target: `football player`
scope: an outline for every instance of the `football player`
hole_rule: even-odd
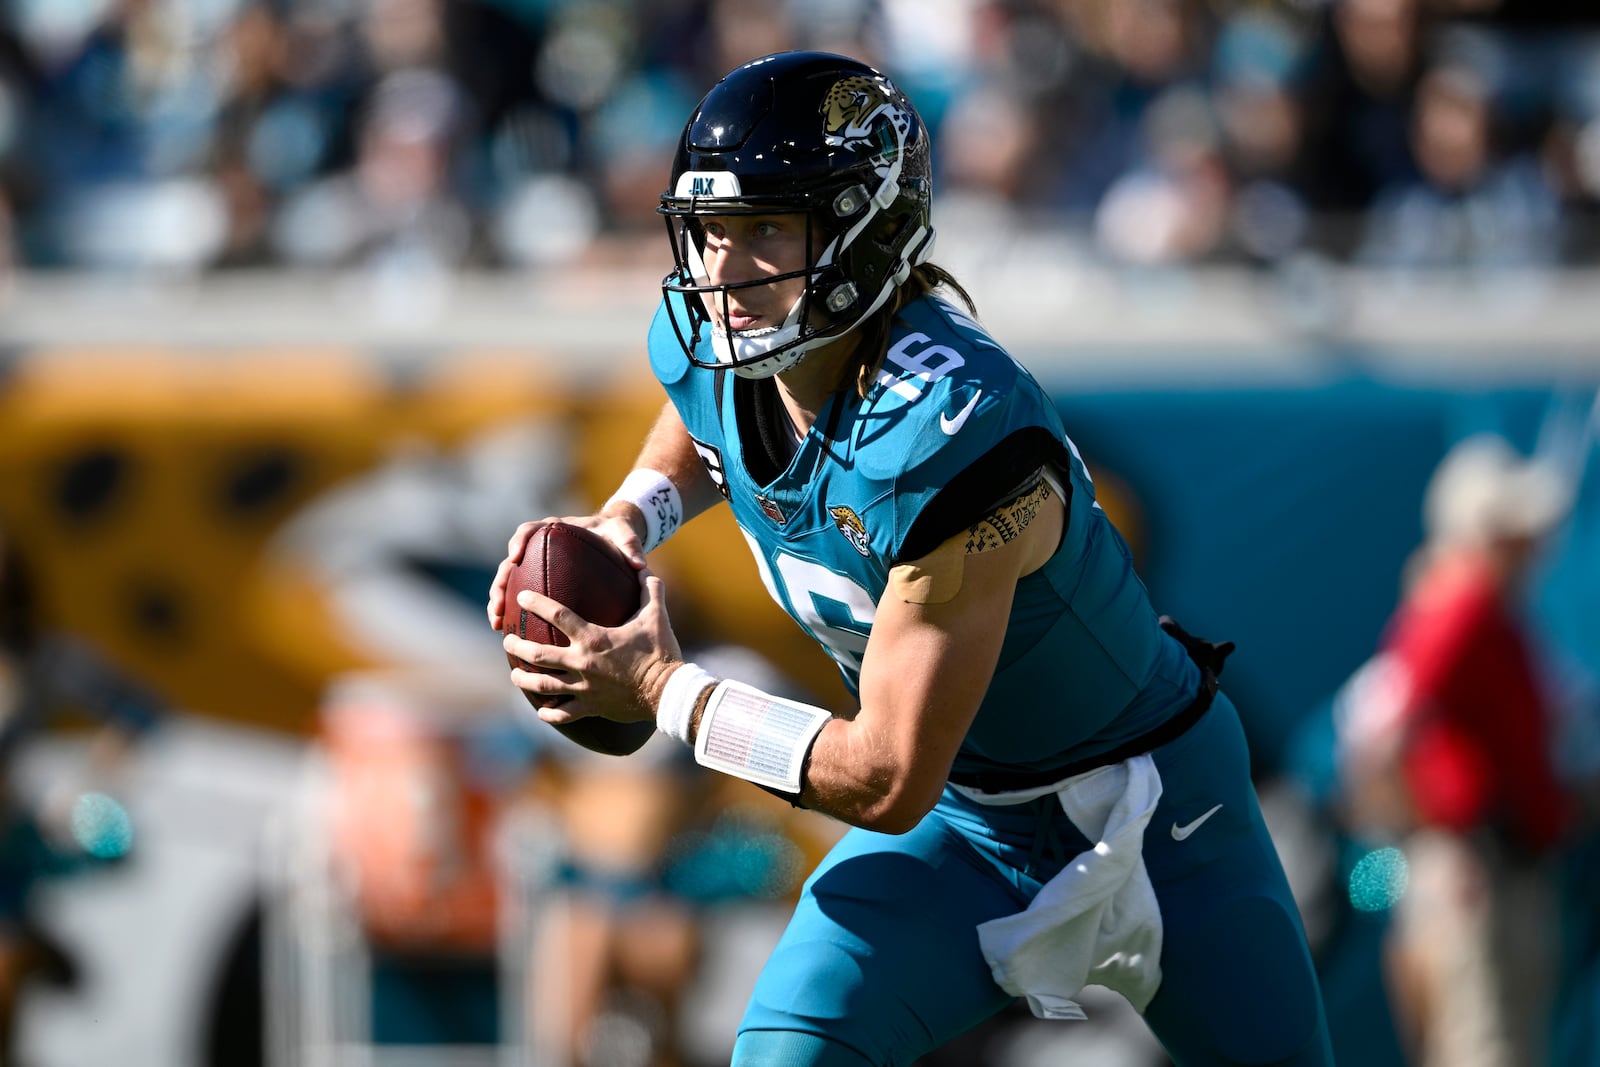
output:
[[[882,73],[844,56],[796,52],[763,57],[726,75],[689,117],[661,203],[675,258],[648,341],[650,363],[668,398],[628,478],[596,514],[568,519],[608,536],[644,570],[644,608],[626,625],[602,630],[535,592],[518,600],[571,638],[566,648],[504,638],[508,652],[561,674],[512,672],[514,683],[535,697],[570,696],[546,721],[653,719],[705,764],[853,825],[814,873],[753,992],[733,1051],[736,1065],[905,1065],[1023,997],[1037,1016],[1081,1019],[1075,995],[1090,983],[1124,994],[1179,1064],[1331,1064],[1320,992],[1299,917],[1256,802],[1239,715],[1216,683],[1228,647],[1197,640],[1157,614],[1047,393],[978,323],[959,283],[932,261],[930,138],[910,100]],[[691,517],[719,504],[731,507],[770,594],[836,661],[859,705],[834,711],[786,700],[684,661],[646,555]],[[487,603],[490,621],[501,626],[507,574],[532,526],[518,528]]]

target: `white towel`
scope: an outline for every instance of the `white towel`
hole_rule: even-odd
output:
[[[1054,792],[1071,821],[1096,846],[1074,858],[1042,888],[1025,911],[978,925],[980,944],[997,983],[1010,994],[1025,997],[1034,1016],[1045,1019],[1085,1019],[1083,1010],[1074,999],[1085,985],[1099,985],[1122,994],[1139,1012],[1145,1009],[1161,983],[1160,958],[1163,930],[1158,904],[1142,857],[1142,837],[1163,790],[1153,759],[1146,753],[1117,764],[1090,771],[1049,787],[1008,794],[983,794],[956,787],[980,803],[1016,804]]]

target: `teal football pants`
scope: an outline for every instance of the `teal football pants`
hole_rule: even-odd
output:
[[[1068,859],[1092,846],[1065,816],[1055,795],[1011,807],[979,805],[948,788],[938,807],[911,832],[897,837],[853,828],[807,880],[793,917],[756,984],[735,1048],[734,1067],[898,1067],[947,1042],[1007,1006],[1013,999],[993,982],[975,930],[984,921],[1019,912]],[[1333,1061],[1318,983],[1298,915],[1251,785],[1246,744],[1234,706],[1223,694],[1188,732],[1153,753],[1164,791],[1145,835],[1144,860],[1163,915],[1162,984],[1143,1016],[1179,1067],[1232,1064],[1328,1067]],[[1221,807],[1185,835],[1180,832],[1220,803]]]

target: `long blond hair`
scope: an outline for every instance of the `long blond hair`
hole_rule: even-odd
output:
[[[886,353],[893,322],[904,307],[938,289],[943,288],[955,294],[975,317],[978,311],[972,297],[948,270],[934,263],[924,263],[913,267],[906,281],[899,285],[881,309],[857,328],[859,339],[855,351],[856,359],[845,369],[840,388],[852,380],[858,396],[865,397]]]

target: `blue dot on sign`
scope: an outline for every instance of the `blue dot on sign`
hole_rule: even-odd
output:
[[[72,832],[79,845],[89,854],[100,859],[115,859],[125,856],[131,848],[133,835],[132,822],[125,808],[113,798],[103,794],[90,792],[81,795],[75,803],[72,815]]]
[[[1379,912],[1389,909],[1405,895],[1408,878],[1407,863],[1400,848],[1386,847],[1371,851],[1362,856],[1354,866],[1349,877],[1349,897],[1352,904],[1359,912]]]

